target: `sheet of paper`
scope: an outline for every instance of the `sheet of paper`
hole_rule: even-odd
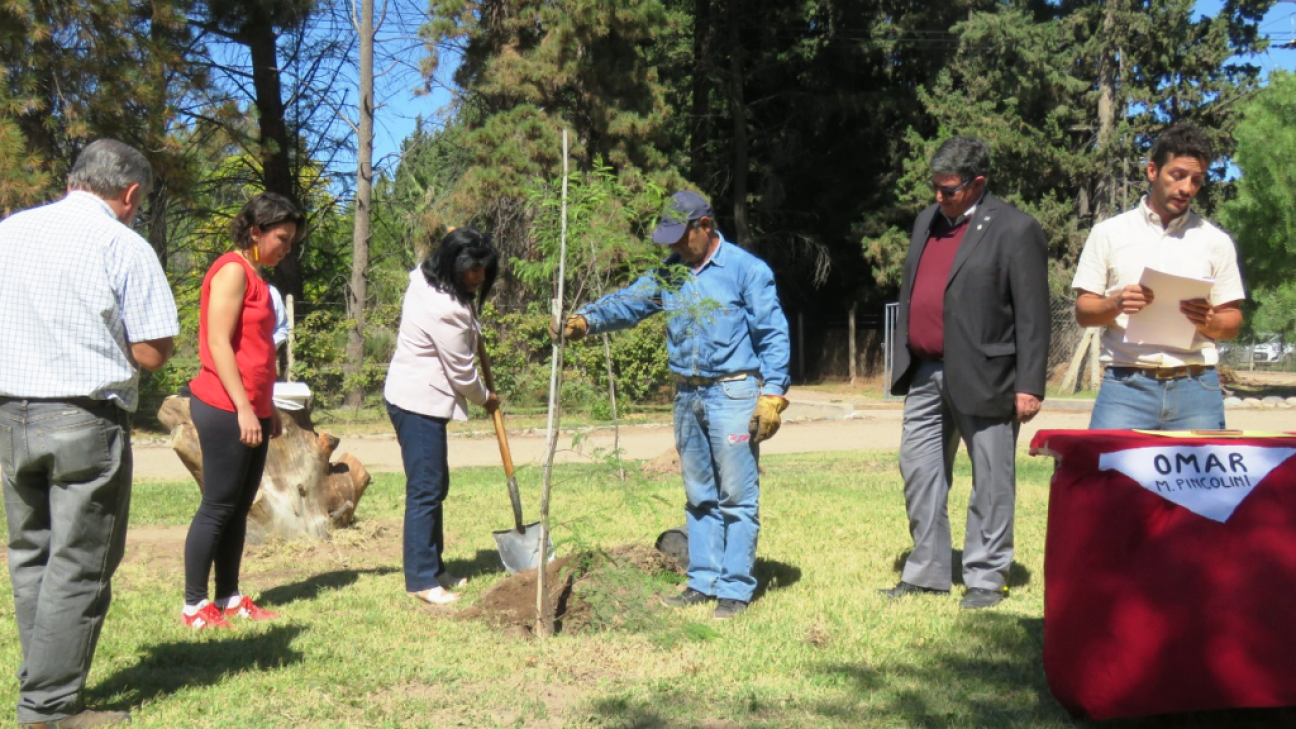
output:
[[[1140,278],[1140,284],[1152,290],[1154,301],[1136,314],[1130,316],[1125,335],[1126,343],[1163,346],[1186,350],[1191,346],[1196,330],[1192,323],[1179,310],[1181,300],[1208,299],[1214,280],[1174,275],[1146,267]]]
[[[1186,439],[1213,438],[1236,439],[1276,438],[1296,438],[1296,432],[1265,431],[1255,430],[1192,430],[1170,431],[1144,430],[1137,429],[1133,431],[1142,434],[1160,437]]]

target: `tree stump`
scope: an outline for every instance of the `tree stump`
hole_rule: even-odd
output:
[[[290,411],[279,409],[284,431],[280,437],[271,439],[262,482],[248,517],[247,541],[258,544],[272,537],[326,539],[329,529],[349,526],[353,522],[356,508],[372,477],[355,457],[343,453],[336,462],[329,462],[340,440],[335,436],[313,431],[308,411]],[[196,429],[192,422],[187,397],[173,396],[165,399],[157,417],[172,433],[172,447],[196,480],[201,491],[204,484],[201,449]]]

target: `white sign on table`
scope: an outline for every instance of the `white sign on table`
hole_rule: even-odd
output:
[[[1222,523],[1226,522],[1240,504],[1271,471],[1296,454],[1296,448],[1278,448],[1238,445],[1208,445],[1133,448],[1100,455],[1099,470],[1115,470],[1127,476],[1148,490],[1203,517]]]

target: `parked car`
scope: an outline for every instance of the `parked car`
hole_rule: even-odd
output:
[[[1272,341],[1255,344],[1250,347],[1250,359],[1257,364],[1277,364],[1285,361],[1296,352],[1296,344],[1285,344],[1277,339]]]

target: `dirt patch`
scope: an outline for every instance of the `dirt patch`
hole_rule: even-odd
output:
[[[297,540],[275,540],[259,545],[247,545],[244,552],[242,577],[253,588],[268,589],[303,581],[327,572],[343,569],[360,570],[389,566],[400,561],[400,522],[393,520],[359,520],[351,527],[333,531],[329,541]],[[184,547],[189,525],[175,526],[147,526],[131,527],[128,532],[126,553],[115,580],[122,589],[164,576],[183,575]]]
[[[1267,396],[1291,397],[1296,396],[1296,372],[1261,371],[1263,370],[1251,371],[1226,368],[1220,368],[1221,380],[1234,395],[1241,397],[1252,397],[1261,398]]]
[[[677,450],[673,447],[646,463],[642,467],[642,472],[646,474],[679,474],[681,468],[680,461]]]
[[[556,559],[546,566],[546,590],[549,596],[549,615],[556,633],[575,633],[592,629],[608,629],[633,625],[638,617],[649,614],[655,610],[656,588],[665,575],[682,573],[672,560],[651,547],[640,545],[625,545],[603,552],[584,552]],[[532,636],[535,627],[538,569],[517,572],[488,590],[477,604],[457,614],[462,619],[482,620],[498,628],[507,635]]]

